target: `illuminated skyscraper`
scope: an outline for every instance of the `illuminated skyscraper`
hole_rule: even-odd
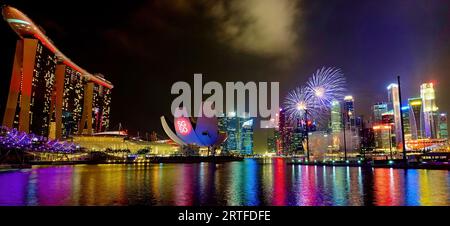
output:
[[[50,117],[55,78],[55,71],[57,60],[56,56],[50,51],[38,40],[34,39],[25,38],[18,41],[16,47],[16,51],[10,88],[10,92],[8,97],[6,110],[4,116],[3,125],[11,128],[13,127],[17,128],[21,131],[28,132],[43,136],[48,136],[51,117]]]
[[[222,124],[226,125],[226,129],[227,137],[225,148],[228,151],[237,151],[240,144],[240,137],[239,120],[235,112],[229,112],[226,117],[224,117],[225,122]]]
[[[94,132],[98,133],[99,132],[104,132],[109,126],[110,105],[111,103],[111,89],[105,87],[98,84],[94,84],[93,101],[93,107],[92,111],[93,115],[93,126]],[[103,75],[102,75],[98,75],[96,76],[103,77]]]
[[[4,116],[3,125],[17,128],[21,131],[34,133],[43,136],[48,136],[50,123],[50,115],[52,100],[52,93],[54,88],[55,78],[55,71],[57,60],[56,56],[52,52],[45,48],[39,40],[33,39],[25,38],[17,41],[16,51],[10,88],[10,92],[8,97],[6,110]]]
[[[224,144],[223,147],[224,150],[241,154],[253,154],[253,125],[254,119],[250,118],[245,115],[241,117],[237,116],[236,112],[229,112],[226,117],[222,117],[218,119],[219,125],[219,130],[225,130],[227,135],[227,139]]]
[[[285,109],[281,109],[279,113],[279,128],[281,144],[281,149],[278,154],[285,154],[289,152],[291,146],[292,138],[292,132],[293,128],[290,124],[286,115]]]
[[[393,110],[389,110],[391,111],[388,111],[382,114],[382,124],[394,124],[394,115]]]
[[[58,65],[57,72],[57,76],[61,76],[64,82],[63,86],[62,101],[62,137],[67,137],[74,134],[78,133],[78,124],[81,119],[83,109],[84,95],[84,83],[83,78],[79,72],[71,68],[64,65]]]
[[[274,136],[275,148],[277,154],[282,153],[282,147],[281,134],[279,130],[277,128],[274,132]]]
[[[290,150],[293,153],[298,153],[303,152],[303,146],[304,134],[302,130],[298,129],[294,129],[294,130],[292,133],[291,143]]]
[[[275,136],[271,136],[267,138],[267,152],[272,153],[276,153],[276,140]]]
[[[375,149],[379,151],[382,151],[387,153],[392,150],[393,146],[392,139],[392,128],[391,124],[380,124],[373,126],[375,145]]]
[[[254,147],[253,140],[253,119],[248,119],[248,120],[243,122],[242,127],[242,145],[240,153],[242,154],[249,155],[253,154],[253,145]]]
[[[354,104],[354,100],[352,96],[346,96],[344,99],[344,113],[346,117],[345,116],[346,127],[349,129],[351,129],[355,127],[355,115]]]
[[[410,109],[410,117],[411,137],[413,139],[419,139],[423,138],[423,118],[422,103],[422,99],[420,98],[409,98],[408,101]]]
[[[439,119],[439,138],[442,139],[447,139],[449,138],[448,133],[448,122],[447,113],[441,113]]]
[[[399,88],[397,84],[393,83],[394,84],[391,84],[387,87],[388,91],[389,108],[393,111],[394,119],[394,127],[393,129],[395,136],[396,145],[399,145],[402,141],[401,120],[402,115],[401,114],[401,108],[399,96]]]
[[[335,100],[333,102],[332,100],[331,113],[331,129],[332,133],[340,133],[342,130],[342,116],[341,105],[339,101]]]
[[[344,104],[343,113],[345,130],[344,130],[346,134],[346,143],[347,151],[355,151],[359,150],[360,144],[358,133],[358,130],[356,124],[356,118],[354,106],[354,101],[353,96],[346,96],[344,99]]]
[[[437,138],[438,134],[437,126],[438,120],[438,107],[436,106],[435,99],[435,92],[433,83],[425,83],[420,86],[420,91],[422,100],[424,117],[424,136],[427,138]]]
[[[17,128],[21,131],[58,139],[77,133],[82,133],[85,124],[87,128],[86,133],[90,134],[106,130],[109,124],[110,91],[113,87],[111,83],[100,76],[93,75],[78,66],[57,49],[49,39],[33,21],[20,11],[12,7],[4,6],[2,9],[3,17],[20,38],[17,42],[9,93],[3,121],[4,126]],[[94,91],[94,86],[101,87]]]
[[[407,141],[412,139],[411,127],[410,120],[411,113],[410,108],[409,106],[405,106],[401,108],[403,120],[404,120],[404,132],[405,140]]]
[[[224,151],[228,151],[227,146],[229,137],[228,134],[228,118],[224,116],[226,115],[224,113],[220,113],[222,114],[218,116],[218,129],[220,133],[224,133],[227,134],[227,141],[223,142],[220,146],[223,152]]]
[[[366,125],[364,118],[364,116],[362,115],[355,117],[355,122],[356,130],[358,131],[356,131],[359,136],[360,134]]]
[[[376,103],[376,104],[372,106],[373,120],[374,123],[381,123],[382,119],[382,114],[387,112],[388,110],[388,105],[386,103],[380,102],[381,103]]]
[[[340,151],[341,147],[341,139],[343,143],[342,137],[343,135],[343,126],[344,128],[342,115],[343,113],[341,107],[341,102],[335,100],[330,104],[332,104],[331,109],[331,121],[330,125],[331,135],[330,139],[331,151]]]

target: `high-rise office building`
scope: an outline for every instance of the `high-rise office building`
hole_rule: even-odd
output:
[[[222,147],[225,151],[235,152],[241,154],[253,154],[253,131],[254,119],[246,116],[239,116],[234,112],[229,112],[226,117],[220,117],[218,121],[219,126],[219,130],[226,132],[228,138],[224,143]]]
[[[346,96],[344,99],[344,112],[345,118],[344,120],[347,128],[351,129],[355,127],[355,118],[354,101],[353,96]]]
[[[442,139],[447,139],[449,138],[448,133],[448,122],[447,113],[441,113],[439,119],[439,138]]]
[[[281,147],[282,151],[277,154],[287,154],[290,150],[292,139],[292,132],[293,128],[288,119],[286,115],[285,109],[281,109],[279,113],[279,128],[281,143]]]
[[[339,101],[335,100],[333,102],[332,100],[331,111],[331,126],[330,126],[332,134],[333,133],[340,133],[342,130],[342,117],[341,104]]]
[[[265,131],[268,131],[267,146],[269,154],[270,153],[280,154],[282,152],[281,141],[279,126],[280,126],[280,113],[281,109],[276,113],[275,117],[270,119],[271,127],[273,128],[266,127]]]
[[[358,129],[356,125],[356,117],[354,105],[354,100],[353,96],[346,96],[344,99],[343,115],[344,119],[344,126],[345,130],[344,130],[346,137],[346,145],[347,151],[355,151],[359,150],[360,144],[359,136],[358,133]]]
[[[435,97],[435,92],[433,83],[425,83],[420,86],[420,92],[422,100],[422,105],[424,121],[424,134],[423,134],[425,138],[437,138],[438,136],[438,130],[437,126],[438,122],[438,107],[436,106]]]
[[[336,100],[333,100],[331,104],[331,120],[330,125],[331,137],[330,141],[331,151],[339,151],[341,148],[341,140],[343,128],[344,128],[342,114],[343,116],[342,107],[342,103]]]
[[[241,154],[249,155],[253,154],[253,145],[254,147],[253,140],[253,119],[248,119],[248,120],[243,122],[242,127],[242,140]]]
[[[229,137],[227,129],[228,129],[228,124],[227,126],[228,120],[228,118],[224,116],[226,115],[224,113],[220,113],[222,114],[218,116],[218,127],[219,133],[223,133],[227,134],[227,141],[223,142],[220,146],[221,150],[224,151],[228,151],[227,146]]]
[[[367,152],[375,149],[375,132],[372,127],[365,127],[362,132],[361,135],[361,150],[365,155]]]
[[[355,124],[357,132],[357,134],[360,134],[364,128],[365,126],[364,116],[362,115],[355,117]]]
[[[374,126],[373,125],[375,151],[376,150],[385,152],[392,151],[393,147],[392,136],[392,124],[379,124]]]
[[[44,34],[25,14],[12,7],[4,6],[2,9],[3,17],[20,38],[17,42],[7,103],[3,120],[4,126],[17,128],[22,131],[57,139],[84,132],[90,134],[106,130],[109,124],[110,91],[113,87],[111,83],[100,76],[92,75],[74,63],[55,47],[53,43]]]
[[[397,84],[393,83],[394,84],[391,84],[387,87],[388,91],[388,96],[389,110],[393,110],[394,120],[394,126],[393,130],[395,135],[396,146],[397,145],[401,144],[402,140],[401,121],[401,109],[399,93],[399,88]]]
[[[407,100],[410,108],[410,118],[411,138],[414,140],[423,138],[423,119],[422,102],[422,98],[411,98]]]
[[[382,124],[394,124],[394,115],[393,110],[389,110],[391,111],[388,111],[382,114]]]
[[[401,108],[403,120],[404,134],[405,140],[407,141],[412,139],[411,127],[410,120],[411,114],[410,107],[408,106],[404,106]]]
[[[230,151],[237,151],[240,146],[240,133],[239,118],[237,117],[235,112],[229,112],[226,117],[222,119],[226,121],[222,124],[226,125],[227,141],[226,140],[225,150]]]
[[[303,142],[304,144],[306,134],[305,125],[304,121],[298,120],[295,126],[293,127],[292,132],[290,136],[290,141],[291,141],[288,149],[290,154],[299,154],[304,153]],[[313,131],[313,130],[310,125],[310,130],[308,131]]]
[[[383,102],[378,102],[380,103],[377,103],[372,106],[373,120],[374,123],[381,123],[382,119],[382,115],[388,111],[388,106],[387,104]]]
[[[275,136],[269,136],[267,139],[267,152],[270,153],[276,153],[277,149],[276,151],[276,140]]]

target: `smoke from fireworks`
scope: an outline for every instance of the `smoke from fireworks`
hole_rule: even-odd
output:
[[[316,108],[320,108],[329,109],[333,100],[342,100],[346,91],[345,87],[346,81],[341,70],[331,67],[327,68],[323,67],[317,70],[309,79],[306,85],[306,94],[310,97]]]

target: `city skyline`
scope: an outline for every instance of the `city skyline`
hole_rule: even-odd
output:
[[[380,8],[369,2],[359,2],[346,9],[347,3],[302,1],[294,2],[293,13],[303,9],[303,16],[297,18],[297,22],[290,21],[289,25],[303,27],[295,32],[300,53],[298,59],[290,63],[276,61],[290,57],[273,53],[277,57],[271,57],[259,52],[246,51],[207,35],[212,33],[203,24],[211,22],[206,15],[194,16],[189,10],[198,10],[195,4],[176,5],[156,4],[144,1],[139,1],[122,8],[115,4],[107,7],[93,5],[87,9],[88,14],[84,20],[69,15],[64,18],[57,16],[59,11],[32,4],[18,1],[11,4],[20,8],[44,28],[50,38],[73,59],[90,70],[105,73],[114,84],[121,84],[113,93],[114,99],[112,103],[112,128],[121,123],[131,132],[155,130],[162,134],[162,129],[158,120],[159,115],[167,115],[168,109],[155,109],[151,106],[167,106],[171,99],[168,95],[157,95],[170,90],[169,86],[173,81],[186,80],[194,73],[203,72],[206,80],[223,82],[226,75],[231,80],[241,81],[266,80],[281,80],[281,97],[295,84],[304,83],[306,79],[316,68],[326,65],[341,67],[348,80],[349,93],[355,97],[355,105],[360,114],[369,115],[372,104],[383,100],[382,90],[398,76],[402,76],[404,105],[407,97],[417,96],[416,86],[425,82],[437,81],[437,101],[442,111],[448,112],[447,90],[443,89],[449,83],[446,79],[448,65],[444,64],[448,58],[447,44],[441,48],[431,48],[429,44],[442,45],[450,33],[444,29],[448,22],[442,13],[447,6],[437,2],[431,2],[422,7],[426,3],[408,4],[394,2],[379,4],[389,6],[378,22],[373,19],[379,16]],[[319,24],[324,31],[337,30],[336,40],[343,42],[345,47],[355,50],[349,53],[346,62],[329,54],[330,51],[342,54],[341,47],[331,45],[336,42],[327,41],[325,47],[315,48],[323,40],[312,38],[322,32],[312,27]],[[161,65],[154,54],[163,60],[170,60],[169,54],[180,52],[172,47],[182,37],[186,45],[175,45],[184,52],[196,53],[194,61],[181,54],[170,62],[181,63],[179,69],[170,69],[166,67],[154,67]],[[166,38],[171,38],[172,42],[152,39],[147,42],[139,42],[160,29],[173,29],[179,29],[181,36],[174,37],[172,31],[165,34]],[[320,20],[313,20],[318,6],[324,9],[337,8],[324,15],[335,16],[337,20],[333,24],[329,22],[320,24]],[[198,36],[183,33],[182,19],[204,21],[196,27]],[[366,12],[368,17],[341,30],[340,24],[349,23],[345,13],[350,11],[357,12],[356,16]],[[380,39],[366,35],[380,33],[382,27],[393,30],[401,27],[400,34],[390,36],[391,40]],[[149,12],[160,10],[171,13],[174,18],[173,24],[167,24],[168,17],[156,14],[152,18],[136,9],[144,7]],[[3,23],[1,29],[6,34],[5,51],[11,53],[15,36]],[[2,53],[5,60],[2,64],[2,74],[10,75],[11,54]],[[418,22],[417,17],[412,17],[412,13],[433,16],[413,29],[409,24]],[[140,18],[146,30],[139,31],[136,26],[131,26],[129,33],[125,25]],[[371,53],[363,50],[376,44],[387,51]],[[138,106],[130,106],[124,111],[128,98],[141,102]],[[83,42],[83,37],[74,34],[85,34],[91,31],[89,42]],[[101,19],[89,13],[97,11],[99,7],[103,8]],[[112,15],[119,10],[126,12],[119,18]],[[405,34],[415,35],[420,42],[407,38]],[[367,87],[359,85],[371,80],[373,85]],[[365,51],[368,57],[354,59]],[[230,63],[241,69],[227,69]],[[132,111],[136,117],[128,117],[127,110]],[[161,86],[155,87],[150,80],[158,82]],[[240,67],[239,61],[246,62],[246,67]],[[117,23],[100,23],[110,19]],[[410,52],[416,53],[406,57],[403,53]],[[357,41],[358,45],[350,45],[350,41]],[[154,104],[146,103],[146,100],[153,100]],[[398,10],[399,15],[394,15],[392,11]],[[212,6],[199,4],[207,9]],[[100,21],[89,25],[88,21]],[[370,80],[378,76],[384,79]],[[278,14],[273,16],[284,21]],[[53,17],[48,10],[56,12]],[[144,69],[141,65],[147,65],[151,67]],[[6,101],[2,100],[0,106],[4,106]],[[364,6],[373,6],[370,11]],[[362,37],[366,37],[366,42],[361,42]],[[163,24],[155,24],[159,19]],[[82,25],[74,25],[75,20]],[[403,40],[411,44],[401,44]],[[162,47],[154,47],[157,42]],[[129,50],[124,49],[125,45],[129,46]],[[135,38],[138,42],[129,42]],[[136,43],[142,46],[137,49]],[[204,44],[209,48],[201,48]],[[312,52],[305,49],[315,49]],[[166,53],[162,54],[163,47]],[[377,66],[368,66],[369,63]],[[110,64],[116,61],[122,62]]]
[[[286,217],[277,214],[278,210],[295,218],[299,216],[273,206],[450,206],[450,146],[448,114],[450,110],[450,31],[449,2],[413,0],[347,1],[333,0],[140,0],[118,3],[77,1],[67,5],[23,0],[0,0],[0,34],[5,37],[0,44],[0,172],[0,206],[178,206],[174,213],[167,207],[163,212],[169,216],[150,211],[164,221],[206,223],[222,222],[271,223]],[[221,212],[213,208],[233,207]]]

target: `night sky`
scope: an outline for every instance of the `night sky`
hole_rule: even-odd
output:
[[[106,3],[102,1],[71,1],[67,2],[16,0],[5,2],[22,11],[43,28],[59,49],[80,66],[92,73],[103,73],[114,85],[112,103],[112,129],[117,129],[119,122],[132,133],[138,131],[142,133],[154,130],[162,134],[159,117],[170,114],[170,104],[174,97],[170,95],[171,85],[178,80],[193,83],[193,73],[204,73],[204,81],[280,81],[282,97],[291,89],[303,83],[318,67],[329,66],[341,68],[347,78],[349,94],[354,95],[357,114],[370,114],[370,106],[375,102],[387,100],[387,84],[396,81],[396,76],[401,75],[403,86],[403,99],[419,95],[419,86],[422,82],[433,81],[437,83],[437,104],[441,111],[450,112],[450,1],[396,0],[382,1],[280,0],[273,1],[257,0],[208,1],[204,0],[145,1],[139,0]],[[4,111],[15,45],[16,35],[3,20],[0,24],[1,41],[0,46],[0,113]]]

